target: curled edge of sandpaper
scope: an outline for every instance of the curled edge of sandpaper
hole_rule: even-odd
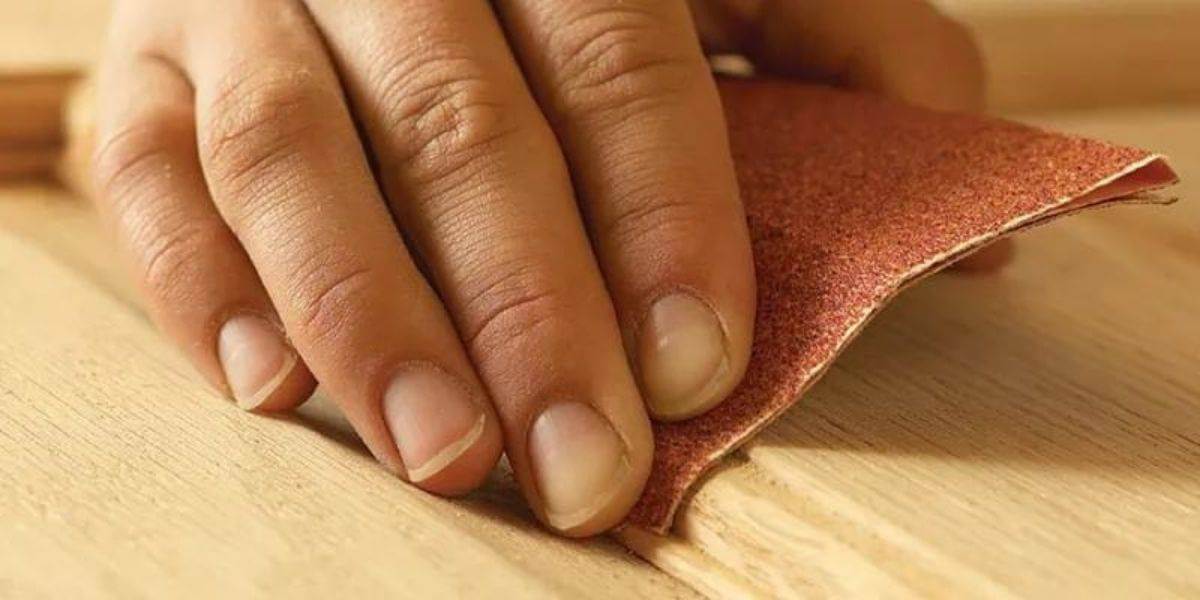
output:
[[[691,487],[724,457],[795,405],[877,313],[904,289],[1001,237],[1083,210],[1121,202],[1170,203],[1149,193],[1179,181],[1162,155],[1049,132],[993,118],[934,112],[868,96],[779,81],[722,80],[720,86],[753,243],[760,288],[758,324],[751,362],[744,381],[728,400],[709,413],[681,423],[655,423],[656,454],[648,485],[624,524],[664,534]],[[898,254],[903,259],[877,270],[861,264],[848,269],[831,268],[831,280],[854,272],[845,299],[835,293],[820,301],[842,301],[810,312],[801,304],[805,269],[825,260],[821,242],[829,242],[833,259],[847,259],[846,249]],[[824,325],[825,342],[806,345],[786,316],[799,305],[809,321]],[[922,197],[924,188],[934,195],[943,190],[950,201],[936,204]],[[827,218],[838,233],[832,236],[811,224]],[[902,205],[877,212],[871,203],[895,200]],[[911,221],[921,225],[901,231],[892,226]],[[872,226],[850,226],[855,218]],[[937,213],[931,220],[918,211]]]

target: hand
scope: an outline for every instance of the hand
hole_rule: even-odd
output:
[[[647,476],[654,447],[648,418],[685,419],[714,407],[739,382],[748,361],[756,303],[752,259],[717,96],[697,31],[710,49],[744,51],[765,68],[862,87],[937,106],[974,109],[982,94],[977,54],[965,32],[920,1],[694,2],[695,23],[684,0],[358,0],[118,0],[99,80],[95,181],[100,211],[115,230],[156,321],[207,378],[251,411],[281,411],[305,401],[319,380],[382,464],[427,491],[453,496],[478,487],[504,450],[535,514],[562,534],[589,535],[615,525],[636,501]]]

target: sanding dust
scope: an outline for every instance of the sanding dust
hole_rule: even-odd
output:
[[[758,318],[752,360],[743,382],[727,401],[706,415],[681,423],[655,423],[656,449],[652,473],[643,496],[626,523],[664,533],[689,487],[719,459],[794,404],[862,328],[900,289],[1000,236],[1090,206],[1122,200],[1175,183],[1178,179],[1161,157],[1148,152],[1048,132],[992,118],[932,112],[871,96],[782,81],[728,79],[719,82],[753,243],[759,290]]]

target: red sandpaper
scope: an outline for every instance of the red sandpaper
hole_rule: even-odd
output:
[[[681,423],[656,423],[654,466],[645,492],[626,522],[660,533],[667,529],[688,488],[718,460],[793,405],[864,326],[899,290],[1000,236],[1072,211],[1116,200],[1135,200],[1134,195],[1172,184],[1178,179],[1161,157],[1148,152],[1052,133],[992,118],[934,112],[870,96],[781,81],[723,80],[720,84],[736,166],[753,242],[759,294],[755,344],[746,378],[729,399],[709,413]]]

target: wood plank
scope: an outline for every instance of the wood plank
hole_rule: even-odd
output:
[[[84,249],[79,241],[101,239],[85,232],[71,241],[49,234],[41,249],[6,228],[17,220],[19,199],[0,197],[5,212],[0,236],[0,422],[0,556],[0,595],[7,597],[144,597],[296,596],[300,597],[477,595],[482,594],[527,597],[692,596],[694,592],[604,540],[578,544],[538,530],[521,504],[513,482],[500,476],[471,499],[452,503],[405,486],[379,468],[349,431],[320,402],[294,419],[254,418],[211,392],[141,316],[46,254],[46,248],[63,253]],[[40,232],[72,231],[67,223],[43,221]]]
[[[1200,287],[1200,205],[1190,201],[1167,210],[1123,209],[1089,215],[1024,236],[1017,265],[998,278],[939,277],[906,294],[872,326],[805,402],[712,477],[688,503],[674,537],[654,540],[628,531],[621,540],[660,568],[712,597],[780,595],[969,596],[1089,595],[1200,596],[1200,434],[1196,294]],[[407,593],[504,592],[507,578],[525,582],[521,595],[690,593],[607,543],[575,544],[538,533],[503,478],[467,504],[442,503],[379,476],[326,402],[317,400],[293,423],[247,418],[213,398],[133,310],[137,303],[82,206],[59,194],[27,188],[0,192],[0,300],[0,417],[22,428],[0,428],[0,537],[0,596],[106,591],[119,596],[157,593],[352,592],[378,588]],[[1063,0],[1033,3],[998,0],[943,0],[978,27],[996,79],[992,104],[1009,107],[1188,100],[1195,80],[1193,1]],[[102,13],[93,0],[48,0],[34,3],[0,3],[0,71],[70,66],[92,60]],[[1035,117],[1045,123],[1168,152],[1187,181],[1200,171],[1200,109],[1106,110]]]
[[[875,323],[805,401],[702,485],[683,511],[674,537],[655,539],[627,532],[621,540],[657,566],[710,596],[864,595],[1002,597],[1061,594],[1117,597],[1134,591],[1170,597],[1200,594],[1200,574],[1192,557],[1200,555],[1200,348],[1195,295],[1200,286],[1200,203],[1184,202],[1167,209],[1125,208],[1087,214],[1022,236],[1018,263],[999,277],[938,276],[907,293]],[[27,191],[0,199],[0,222],[130,304],[130,294],[80,204]],[[1038,117],[1043,124],[1164,150],[1186,179],[1179,195],[1194,196],[1198,186],[1186,181],[1200,166],[1200,109],[1114,111]],[[504,502],[520,506],[514,491]]]

